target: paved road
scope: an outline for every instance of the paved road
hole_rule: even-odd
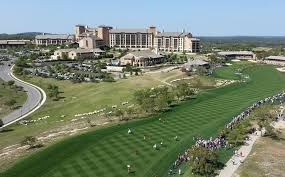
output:
[[[15,110],[8,115],[4,116],[2,119],[5,125],[6,124],[10,123],[18,119],[24,115],[25,115],[37,107],[41,104],[42,96],[40,91],[36,88],[32,86],[17,80],[11,75],[11,66],[9,66],[11,63],[11,61],[4,62],[1,62],[5,65],[0,65],[0,78],[5,81],[14,80],[16,85],[21,86],[23,87],[27,94],[27,98],[26,102],[22,105],[22,107],[16,110]]]

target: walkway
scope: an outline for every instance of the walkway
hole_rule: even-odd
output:
[[[221,170],[219,175],[217,176],[220,177],[229,177],[233,176],[236,171],[239,167],[244,161],[250,153],[254,144],[261,136],[261,132],[259,131],[258,131],[256,136],[255,134],[248,136],[250,137],[248,141],[246,141],[245,145],[241,146],[241,148],[239,149],[237,154],[241,154],[239,153],[242,152],[242,156],[243,157],[234,155],[226,164],[225,168]],[[285,122],[280,120],[281,121],[276,122],[273,126],[276,128],[281,125],[285,123]],[[234,161],[234,165],[233,163]]]
[[[5,81],[14,80],[16,85],[24,87],[23,88],[27,94],[27,99],[25,103],[20,108],[15,110],[9,114],[3,117],[2,119],[4,123],[4,126],[0,128],[5,127],[22,119],[26,117],[38,109],[43,105],[46,100],[46,95],[44,91],[40,88],[32,84],[23,81],[14,76],[12,72],[13,67],[10,66],[10,61],[7,62],[3,62],[4,65],[0,65],[0,78],[4,80]]]

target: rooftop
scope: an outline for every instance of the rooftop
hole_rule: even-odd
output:
[[[171,37],[169,36],[174,37],[180,37],[191,36],[192,38],[192,34],[188,32],[181,32],[183,33],[179,32],[162,32],[160,33],[159,33],[155,36],[162,37]]]
[[[4,45],[3,44],[7,45],[11,44],[9,45],[24,45],[30,42],[29,40],[0,40],[0,44]]]
[[[193,60],[188,60],[188,62],[184,64],[184,67],[197,66],[201,66],[209,64],[209,63],[203,60],[199,59],[195,59]]]
[[[149,33],[147,29],[112,29],[111,28],[110,33]]]
[[[278,60],[285,61],[285,56],[270,56],[265,59],[269,60]]]
[[[92,52],[97,53],[103,53],[104,51],[100,49],[96,48],[97,49],[85,49],[77,48],[79,49],[71,48],[69,49],[60,49],[56,51],[59,52],[69,52],[73,51],[77,53],[88,53]]]
[[[64,34],[48,34],[46,35],[38,35],[34,38],[39,39],[68,39],[72,40],[74,39],[74,35]]]
[[[251,55],[255,54],[251,51],[225,51],[221,52],[218,52],[218,55],[226,56],[227,55]]]
[[[126,55],[134,55],[135,57],[150,58],[162,58],[163,56],[164,55],[157,54],[153,52],[150,50],[143,50],[141,51],[136,51],[130,52]]]

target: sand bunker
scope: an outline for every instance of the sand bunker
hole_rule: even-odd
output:
[[[276,68],[277,70],[281,72],[285,72],[285,67],[281,68]]]

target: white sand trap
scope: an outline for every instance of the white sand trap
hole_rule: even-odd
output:
[[[226,63],[227,66],[231,66],[233,64],[230,63]]]
[[[257,63],[257,61],[253,60],[247,60],[250,62]]]
[[[235,62],[239,62],[241,61],[237,59],[235,59],[231,61]]]
[[[281,72],[285,72],[285,67],[281,68],[276,68],[277,70]]]

